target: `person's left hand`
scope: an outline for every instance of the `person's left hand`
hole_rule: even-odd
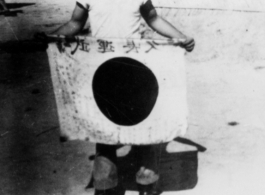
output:
[[[195,41],[194,39],[190,37],[187,37],[180,42],[180,46],[185,49],[185,50],[189,52],[193,51],[193,50],[195,46]]]

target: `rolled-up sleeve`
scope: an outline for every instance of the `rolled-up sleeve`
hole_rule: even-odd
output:
[[[84,8],[89,9],[89,0],[77,0],[76,2],[82,5]]]

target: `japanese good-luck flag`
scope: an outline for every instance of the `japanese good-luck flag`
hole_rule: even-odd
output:
[[[186,132],[187,124],[186,73],[184,59],[184,50],[178,46],[171,44],[165,40],[100,39],[84,37],[76,37],[74,41],[66,42],[63,38],[59,41],[50,43],[48,49],[48,54],[60,125],[61,135],[69,140],[73,140],[77,139],[100,143],[111,144],[134,144],[139,145],[160,143],[170,141]]]

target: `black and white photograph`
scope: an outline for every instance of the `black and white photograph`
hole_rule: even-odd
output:
[[[265,1],[257,0],[69,0],[0,0],[0,195],[7,195],[251,195],[263,195],[265,190],[265,72]]]

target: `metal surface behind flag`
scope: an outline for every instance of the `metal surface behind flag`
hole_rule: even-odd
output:
[[[70,43],[64,41],[64,39],[49,44],[48,53],[53,84],[56,100],[59,118],[61,135],[69,140],[73,140],[77,139],[100,143],[111,144],[136,144],[138,145],[160,143],[170,141],[186,132],[187,124],[186,73],[184,59],[184,50],[177,46],[171,44],[165,40],[149,40],[103,39],[76,37],[75,41]]]

